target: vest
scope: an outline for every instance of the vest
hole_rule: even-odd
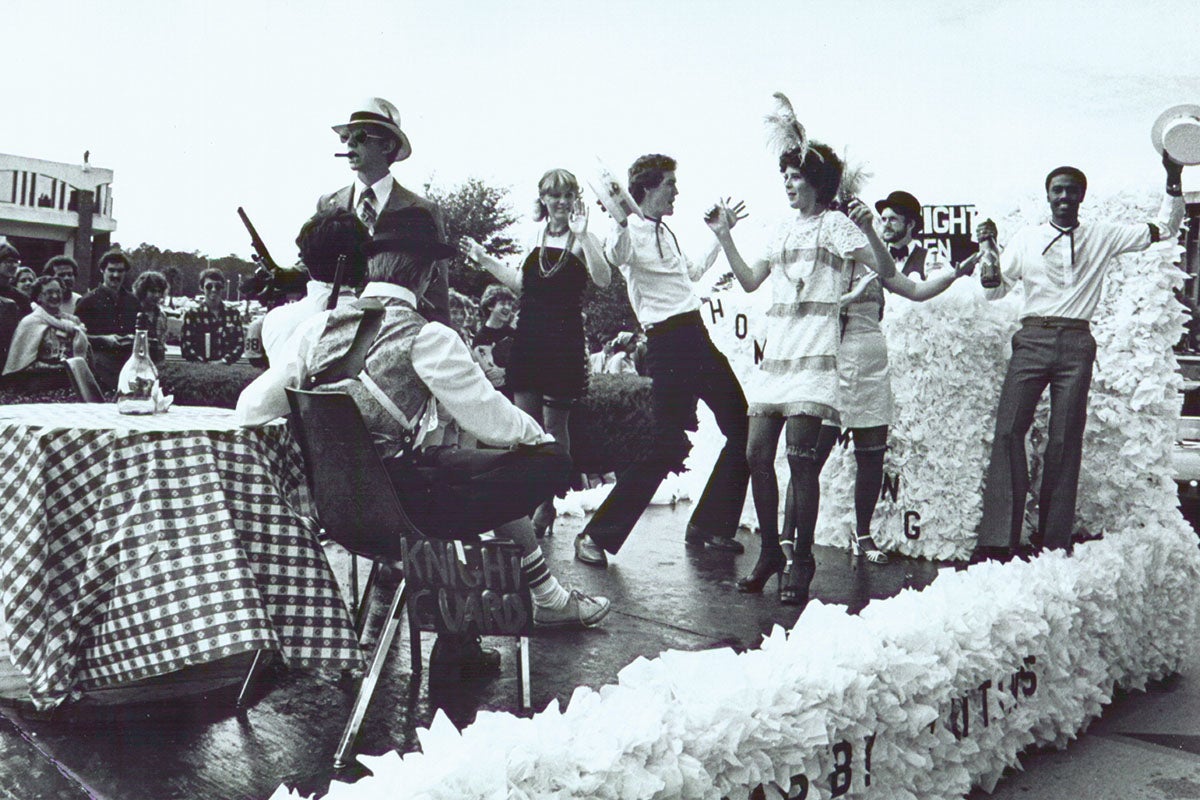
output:
[[[420,424],[432,396],[413,368],[411,352],[416,336],[428,322],[411,307],[400,301],[389,300],[382,304],[373,297],[341,306],[330,313],[323,331],[308,357],[306,372],[316,382],[306,387],[319,391],[344,391],[353,397],[381,456],[389,457],[406,455],[413,449]],[[378,332],[370,343],[363,368],[337,369],[351,351],[358,330],[370,308],[384,309]]]

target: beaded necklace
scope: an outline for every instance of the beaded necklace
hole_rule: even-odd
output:
[[[574,242],[574,234],[568,228],[567,235],[567,240],[558,257],[552,265],[548,260],[546,241],[549,226],[543,229],[539,251],[539,270],[542,278],[549,278],[556,274],[566,262]]]

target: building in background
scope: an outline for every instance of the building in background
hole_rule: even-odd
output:
[[[71,255],[81,267],[76,285],[84,292],[93,284],[95,260],[108,248],[116,223],[112,215],[112,170],[97,168],[88,163],[88,153],[84,152],[83,164],[71,164],[0,153],[0,235],[12,243],[22,254],[22,263],[39,271],[49,258],[62,254]]]

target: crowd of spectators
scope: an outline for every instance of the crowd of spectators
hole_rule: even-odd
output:
[[[239,310],[224,299],[227,280],[221,270],[207,269],[200,276],[202,299],[166,306],[172,287],[163,272],[147,268],[131,279],[133,267],[129,257],[117,247],[104,253],[98,260],[99,285],[82,295],[74,289],[80,268],[72,256],[60,255],[50,258],[39,272],[21,263],[21,254],[13,244],[0,240],[0,357],[5,385],[12,388],[68,386],[64,361],[73,356],[84,357],[105,392],[114,391],[120,370],[132,352],[134,336],[139,320],[147,327],[152,361],[159,366],[166,360],[169,346],[178,346],[181,359],[192,361],[214,361],[231,364],[239,360],[245,348],[248,305]]]

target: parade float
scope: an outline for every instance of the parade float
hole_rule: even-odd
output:
[[[1114,260],[1093,329],[1098,345],[1076,522],[1092,541],[1025,561],[947,566],[930,586],[872,602],[857,616],[814,599],[791,630],[772,629],[752,651],[667,652],[628,664],[610,686],[577,688],[564,707],[555,702],[530,718],[486,711],[461,732],[441,713],[419,734],[420,752],[361,758],[374,774],[354,784],[333,783],[327,798],[906,798],[961,798],[976,785],[989,790],[1027,747],[1064,747],[1100,713],[1117,688],[1138,689],[1177,670],[1194,645],[1200,558],[1195,535],[1178,511],[1170,458],[1179,411],[1179,378],[1171,348],[1182,332],[1182,307],[1171,296],[1184,277],[1175,265],[1179,248],[1169,242]],[[996,404],[1018,306],[1011,300],[987,304],[976,281],[961,281],[944,295],[922,305],[889,298],[885,318],[897,411],[875,531],[878,543],[907,556],[964,560],[972,548]],[[714,340],[742,374],[753,367],[759,298],[732,288],[712,293],[704,308]],[[838,447],[824,472],[818,541],[845,547],[852,511],[853,450]],[[711,419],[702,419],[687,473],[663,490],[682,500],[706,474],[720,442]],[[1151,216],[1155,201],[1115,197],[1084,206],[1085,219],[1134,220]],[[1001,241],[1044,214],[1044,204],[1032,202],[1000,221]],[[1036,449],[1046,423],[1044,406],[1030,434]],[[300,797],[281,787],[275,798]]]

